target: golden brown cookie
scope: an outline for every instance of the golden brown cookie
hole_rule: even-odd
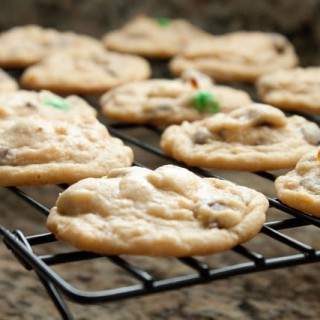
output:
[[[50,212],[47,222],[48,229],[54,233],[57,238],[70,243],[77,248],[102,254],[132,254],[158,256],[180,256],[203,255],[224,251],[254,237],[262,227],[265,220],[265,213],[268,207],[268,202],[262,194],[249,188],[237,186],[232,183],[212,178],[200,178],[188,170],[171,165],[167,165],[159,168],[154,171],[143,168],[135,167],[112,170],[107,176],[100,179],[85,179],[73,185],[63,192]]]
[[[273,170],[293,167],[300,158],[307,152],[317,149],[320,143],[320,129],[316,124],[298,116],[286,117],[282,111],[269,105],[253,104],[233,111],[227,114],[219,113],[210,117],[192,123],[186,122],[179,126],[175,125],[168,127],[164,132],[161,138],[161,147],[166,154],[191,166],[250,171]]]
[[[105,34],[102,40],[106,48],[112,50],[125,53],[130,53],[152,58],[169,58],[179,53],[190,40],[196,37],[205,37],[209,34],[194,26],[188,22],[182,19],[177,19],[153,18],[141,15],[134,18],[120,29]]]
[[[35,25],[26,25],[14,27],[0,34],[0,66],[4,67],[19,68],[26,67],[38,62],[50,53],[54,51],[90,51],[103,50],[100,41],[91,37],[85,35],[81,35],[71,32],[60,32],[56,30]]]
[[[195,38],[185,49],[181,54],[171,60],[170,65],[170,69],[174,75],[178,75],[182,72],[189,69],[194,69],[206,73],[211,76],[217,81],[226,82],[240,81],[241,82],[252,82],[262,75],[279,69],[292,67],[298,64],[298,59],[294,48],[286,38],[280,34],[272,33],[242,31],[227,34],[220,36],[215,36],[203,38]]]
[[[178,124],[185,120],[192,121],[203,118],[217,112],[227,112],[246,105],[252,102],[249,96],[246,92],[225,86],[214,85],[209,77],[198,72],[188,71],[182,74],[181,78],[172,80],[166,79],[154,79],[130,83],[119,86],[109,91],[103,95],[100,101],[103,114],[109,118],[130,123],[146,123],[159,125]]]
[[[296,68],[284,70],[280,70],[260,77],[257,82],[257,88],[258,94],[262,101],[282,109],[288,110],[292,110],[300,112],[305,112],[320,113],[320,67],[313,67],[303,68]]]
[[[18,90],[19,87],[17,82],[6,72],[4,70],[0,69],[0,93],[7,92],[12,92]]]
[[[133,155],[132,150],[128,147],[124,146],[121,140],[110,136],[105,126],[96,121],[87,121],[83,118],[76,118],[72,121],[43,119],[38,116],[2,121],[0,129],[0,186],[37,185],[66,183],[70,184],[88,177],[100,177],[105,175],[113,168],[123,167],[132,165]]]
[[[1,121],[10,120],[16,120],[28,117],[34,117],[34,116],[49,120],[56,119],[72,121],[75,118],[81,117],[89,121],[89,120],[96,121],[97,111],[81,98],[75,95],[66,97],[61,97],[51,92],[44,90],[39,92],[23,90],[19,90],[14,92],[0,93],[0,128],[1,126]]]
[[[275,182],[275,186],[278,197],[282,202],[294,208],[302,211],[308,214],[320,217],[320,154],[319,150],[313,150],[313,151],[302,157],[296,165],[295,169],[284,175],[277,178]]]
[[[61,52],[50,55],[39,63],[27,68],[23,74],[21,80],[25,87],[37,90],[45,89],[60,93],[98,94],[104,92],[113,87],[126,82],[145,79],[150,76],[151,70],[148,62],[144,59],[138,56],[116,53],[112,53],[101,50],[93,52],[77,51],[79,52]]]

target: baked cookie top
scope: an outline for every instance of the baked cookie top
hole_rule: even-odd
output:
[[[141,15],[134,18],[120,29],[107,33],[103,36],[102,41],[107,49],[113,50],[115,51],[136,54],[152,58],[169,58],[179,53],[189,41],[195,37],[204,37],[208,36],[208,33],[194,26],[185,20],[181,19],[169,19],[161,18],[157,19]]]
[[[35,90],[46,89],[60,93],[70,93],[93,94],[103,93],[109,89],[120,84],[130,81],[146,79],[151,75],[151,69],[149,63],[144,59],[140,57],[132,55],[106,52],[101,50],[94,52],[76,51],[70,52],[61,52],[50,55],[39,63],[32,66],[26,69],[21,78],[22,83],[28,88],[37,89]]]
[[[287,109],[302,112],[320,113],[320,67],[311,67],[303,68],[302,67],[277,71],[263,76],[259,78],[256,84],[258,94],[262,101],[282,109]]]
[[[229,81],[252,82],[262,75],[282,68],[288,68],[297,65],[298,61],[294,48],[284,36],[276,33],[269,33],[253,31],[239,31],[219,36],[215,36],[203,38],[196,38],[188,44],[181,54],[171,60],[170,65],[170,70],[176,75],[188,69],[195,69],[208,74],[218,81],[228,82]]]
[[[47,120],[56,119],[67,119],[71,121],[75,118],[80,117],[87,120],[96,121],[97,111],[81,98],[75,95],[66,97],[63,98],[49,91],[43,90],[39,92],[23,90],[19,90],[19,91],[0,94],[0,129],[1,127],[1,122],[8,120],[16,120],[27,117],[32,117],[36,116]]]
[[[320,129],[316,124],[298,116],[286,117],[282,111],[269,105],[257,104],[250,105],[233,111],[227,114],[219,113],[210,117],[192,123],[186,122],[179,126],[175,125],[168,127],[161,136],[161,147],[164,152],[177,160],[182,161],[191,166],[250,171],[273,170],[293,167],[296,163],[305,153],[316,149],[320,142]]]
[[[1,122],[0,135],[0,185],[4,186],[53,184],[66,183],[70,184],[87,177],[100,177],[105,175],[113,168],[132,165],[133,151],[128,147],[124,146],[121,140],[110,136],[105,126],[96,121],[84,121],[78,117],[72,121],[58,120],[49,120],[35,116]]]
[[[275,186],[278,198],[284,203],[305,213],[319,217],[320,217],[320,150],[313,150],[313,151],[302,157],[298,162],[294,170],[291,171],[285,175],[278,177],[275,182]]]
[[[26,25],[14,27],[0,34],[0,66],[6,67],[21,68],[26,67],[38,62],[53,51],[69,50],[74,51],[91,51],[102,50],[102,46],[99,40],[93,38],[85,35],[80,35],[73,32],[60,32],[56,30],[35,25]]]
[[[47,227],[59,239],[66,241],[83,250],[104,254],[132,254],[158,256],[180,256],[203,255],[224,251],[252,238],[260,229],[263,225],[268,204],[265,196],[251,189],[234,185],[233,183],[212,178],[200,178],[188,170],[171,165],[166,165],[154,170],[136,167],[111,170],[107,177],[99,179],[85,179],[71,186],[60,195],[55,206],[51,209],[47,222]]]
[[[113,119],[131,123],[148,123],[161,125],[174,124],[178,124],[185,120],[192,121],[200,119],[217,112],[227,112],[251,103],[252,102],[248,94],[243,91],[224,86],[214,85],[211,79],[207,76],[198,72],[191,71],[187,71],[182,74],[181,78],[172,80],[162,79],[154,79],[126,84],[117,87],[109,91],[102,96],[100,102],[102,109],[104,115]]]
[[[17,82],[6,72],[0,68],[0,93],[7,92],[12,92],[18,90],[19,87]]]

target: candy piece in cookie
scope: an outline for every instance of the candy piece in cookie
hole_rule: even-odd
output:
[[[0,127],[2,126],[2,122],[8,120],[15,120],[28,117],[34,117],[34,116],[49,120],[54,119],[68,119],[69,122],[76,118],[81,118],[87,120],[96,121],[97,111],[86,102],[86,101],[79,97],[74,95],[65,97],[61,97],[49,91],[44,90],[39,92],[23,90],[19,90],[19,91],[0,94]]]
[[[216,113],[220,111],[220,106],[217,98],[212,92],[203,90],[197,92],[193,94],[191,101],[191,104],[201,113]]]
[[[8,73],[1,69],[0,70],[0,93],[7,92],[12,92],[18,90],[19,87],[17,82],[15,81],[13,77],[11,77]]]
[[[100,102],[103,114],[109,118],[130,123],[145,123],[159,125],[178,124],[185,120],[190,121],[198,120],[218,112],[229,112],[233,110],[249,104],[252,102],[249,96],[246,92],[226,86],[215,85],[209,77],[204,74],[191,70],[183,73],[180,78],[170,80],[168,79],[153,79],[125,84],[117,87],[109,91],[102,96]]]
[[[278,198],[284,203],[307,214],[314,215],[312,216],[320,217],[320,150],[314,150],[307,154],[300,159],[293,170],[284,175],[277,178],[275,182],[275,186]]]
[[[190,40],[196,37],[205,37],[209,36],[206,32],[194,26],[186,20],[180,19],[154,18],[141,15],[136,17],[121,28],[121,29],[106,33],[103,37],[102,41],[106,48],[115,51],[135,54],[151,58],[169,58],[179,53]]]
[[[288,117],[280,110],[271,106],[262,104],[252,104],[248,106],[238,109],[226,114],[219,113],[193,123],[185,122],[180,125],[172,125],[165,130],[161,138],[161,147],[166,154],[191,166],[238,170],[250,171],[273,170],[293,167],[300,158],[307,152],[317,149],[320,143],[320,129],[316,124],[296,115]]]
[[[61,93],[96,94],[107,92],[107,90],[120,84],[132,81],[146,79],[151,75],[151,71],[149,63],[144,59],[140,57],[132,55],[116,53],[112,53],[101,50],[102,51],[90,52],[81,51],[77,52],[61,52],[50,55],[39,63],[27,68],[23,74],[21,80],[25,87],[37,90],[46,89],[54,92]]]
[[[180,54],[172,59],[170,63],[170,69],[174,75],[180,75],[184,70],[194,69],[206,73],[214,78],[217,82],[231,82],[235,81],[244,82],[254,82],[259,76],[279,69],[292,67],[298,64],[298,59],[294,48],[284,36],[274,33],[268,33],[253,31],[243,31],[226,34],[221,36],[214,36],[203,38],[195,38],[193,42],[190,42]]]
[[[72,32],[60,32],[56,30],[35,25],[27,25],[23,26],[14,27],[0,34],[0,66],[4,67],[19,68],[24,68],[40,61],[49,54],[55,51],[98,51],[103,50],[101,43],[97,39],[84,35],[77,34]]]
[[[310,67],[304,68],[300,67],[291,69],[281,70],[262,76],[259,78],[256,85],[259,97],[264,102],[285,110],[290,110],[302,112],[320,113],[320,67]]]
[[[88,177],[100,177],[105,175],[113,168],[125,167],[132,165],[133,155],[131,148],[124,146],[121,140],[110,136],[105,126],[96,121],[87,121],[83,118],[78,117],[70,121],[51,119],[44,119],[36,116],[21,118],[17,120],[0,121],[0,186],[38,185],[66,183],[70,184]]]
[[[254,190],[245,187],[237,186],[232,183],[212,178],[202,178],[185,169],[170,164],[159,168],[154,171],[144,168],[134,167],[111,170],[108,176],[98,179],[86,179],[78,182],[60,194],[55,206],[51,209],[47,222],[47,227],[59,239],[70,243],[77,248],[102,254],[130,254],[160,256],[181,256],[204,255],[224,251],[252,238],[259,232],[265,220],[265,214],[268,207],[268,202],[264,195]]]

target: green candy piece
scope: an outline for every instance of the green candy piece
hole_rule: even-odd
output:
[[[191,102],[192,104],[199,112],[204,113],[216,113],[220,111],[220,106],[218,101],[214,94],[210,92],[206,91],[199,91],[193,95]]]
[[[55,98],[50,98],[44,101],[45,104],[49,106],[51,106],[57,109],[64,110],[68,110],[72,107],[62,99],[58,97],[53,97]]]
[[[162,27],[166,27],[170,26],[171,23],[169,19],[165,18],[158,18],[157,20],[156,18],[157,23]]]

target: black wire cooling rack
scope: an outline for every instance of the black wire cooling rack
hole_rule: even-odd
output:
[[[316,262],[320,261],[320,250],[313,245],[297,239],[293,236],[286,234],[286,230],[305,228],[320,228],[320,220],[285,205],[275,198],[268,196],[270,207],[277,211],[280,218],[266,222],[260,233],[256,237],[263,236],[268,238],[264,241],[275,241],[289,248],[289,253],[271,256],[267,256],[262,252],[250,249],[247,244],[238,245],[229,252],[240,257],[240,262],[233,262],[223,266],[213,266],[205,262],[199,257],[188,257],[175,259],[177,263],[182,264],[190,271],[185,274],[159,279],[149,271],[145,269],[143,263],[138,266],[129,261],[128,256],[103,256],[87,252],[75,250],[51,253],[50,245],[58,242],[51,233],[26,235],[20,230],[10,231],[1,225],[0,230],[3,241],[23,266],[28,270],[33,270],[39,278],[63,319],[74,319],[67,305],[66,299],[83,304],[93,304],[146,295],[224,279],[242,274],[246,274]],[[114,264],[129,276],[134,278],[137,283],[127,286],[97,290],[80,290],[67,281],[52,267],[60,264],[79,263],[92,259],[105,259],[106,263]],[[153,127],[118,124],[109,124],[108,128],[111,134],[120,138],[134,148],[139,148],[144,154],[140,157],[145,160],[152,158],[153,164],[155,158],[165,162],[183,166],[204,177],[226,178],[212,171],[198,168],[191,168],[179,163],[164,155],[157,145],[161,131]],[[46,217],[49,213],[49,209],[20,188],[12,187],[6,187],[9,191],[32,207],[36,214],[40,214]],[[258,172],[254,173],[247,173],[246,182],[253,177],[257,177],[266,183],[273,184],[277,174],[267,172]],[[37,254],[35,248],[40,245],[48,245],[46,254]],[[146,166],[142,161],[133,163],[140,166]],[[162,258],[154,258],[156,264]],[[58,186],[63,189],[68,186]],[[229,175],[227,180],[232,180]]]
[[[105,118],[99,120],[106,124],[110,133],[120,138],[134,149],[136,158],[134,165],[145,166],[152,169],[167,162],[184,167],[203,177],[211,177],[229,180],[258,190],[258,186],[268,186],[257,191],[264,192],[269,201],[270,210],[275,210],[277,214],[266,222],[258,235],[250,242],[237,246],[227,252],[233,256],[223,264],[209,263],[201,257],[187,257],[174,259],[175,263],[184,266],[185,273],[171,276],[159,277],[152,272],[152,265],[146,265],[143,259],[137,264],[132,262],[129,256],[103,256],[92,253],[77,250],[56,240],[51,233],[37,233],[27,236],[19,229],[12,231],[0,225],[0,234],[4,243],[17,259],[27,270],[35,272],[58,311],[62,319],[73,319],[73,315],[68,306],[68,300],[82,304],[90,304],[103,303],[157,293],[207,283],[240,275],[318,262],[320,261],[320,246],[316,247],[314,242],[309,243],[306,238],[301,239],[295,235],[308,234],[310,228],[317,230],[320,226],[320,220],[285,205],[272,195],[268,195],[265,191],[273,188],[273,183],[279,172],[263,172],[247,173],[216,171],[189,167],[177,162],[163,154],[159,147],[160,129],[154,127],[105,122]],[[134,284],[111,287],[104,289],[80,289],[67,279],[61,270],[57,270],[56,266],[77,263],[81,266],[83,262],[99,258],[105,267],[113,265],[120,269],[122,274],[134,279]],[[33,214],[42,216],[45,220],[50,209],[26,190],[14,187],[5,187],[8,191],[32,208]],[[166,62],[152,62],[153,71],[160,77],[170,77],[165,71]],[[263,247],[267,247],[272,243],[278,244],[286,250],[277,251],[277,245],[273,253],[263,251]],[[250,246],[251,242],[262,237],[264,246]],[[6,70],[18,79],[21,74],[22,70]],[[252,97],[256,99],[253,87],[243,87],[239,87],[249,92]],[[91,97],[85,97],[93,106],[98,107],[96,99]],[[152,264],[155,268],[161,260],[167,258],[153,258]],[[319,118],[304,115],[309,119],[319,124]],[[44,247],[44,252],[38,253],[37,247]],[[66,189],[67,185],[59,185],[58,190]],[[109,277],[108,271],[106,267],[105,277]],[[291,232],[296,230],[300,233]]]

